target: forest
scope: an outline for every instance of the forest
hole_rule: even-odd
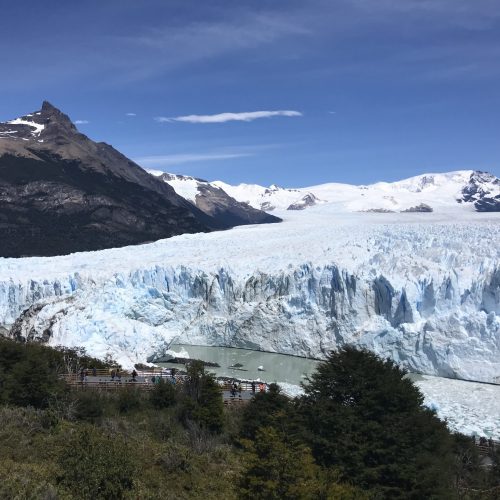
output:
[[[55,348],[0,339],[0,499],[198,499],[496,499],[500,498],[500,454],[498,449],[485,461],[470,437],[451,433],[433,411],[425,407],[421,393],[394,362],[378,358],[375,354],[347,346],[330,354],[305,384],[303,396],[292,399],[281,393],[279,386],[272,384],[267,392],[257,393],[248,404],[224,406],[218,381],[201,362],[189,363],[184,383],[174,385],[163,380],[149,392],[129,387],[115,392],[72,390],[60,376],[87,367],[107,368],[114,365],[113,359],[99,360],[88,357],[83,349]]]

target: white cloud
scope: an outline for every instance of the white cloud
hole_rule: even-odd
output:
[[[128,112],[130,113],[126,113],[126,116],[130,117],[134,117],[137,116],[136,113]]]
[[[262,118],[268,118],[278,116],[292,117],[303,116],[301,112],[290,110],[278,110],[274,111],[261,111],[247,112],[231,113],[229,112],[211,115],[190,115],[174,117],[156,117],[155,120],[161,123],[174,121],[192,123],[222,123],[230,121],[241,121],[248,122]]]
[[[78,125],[83,124],[87,124],[91,123],[87,120],[75,120],[75,122],[74,123]]]
[[[252,153],[188,153],[186,154],[180,154],[164,155],[150,156],[135,158],[134,161],[140,165],[146,167],[154,166],[158,167],[163,166],[169,166],[195,162],[219,160],[225,160],[253,156]]]

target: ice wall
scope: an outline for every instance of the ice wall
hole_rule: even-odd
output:
[[[67,281],[30,282],[27,287],[13,283],[1,286],[0,301],[10,305],[3,310],[4,323],[21,316],[12,329],[12,334],[32,338],[43,338],[53,344],[84,345],[95,354],[113,352],[122,359],[141,360],[163,349],[172,340],[184,343],[244,347],[319,358],[329,350],[345,343],[356,343],[401,362],[412,371],[477,380],[491,381],[500,374],[499,269],[488,270],[472,281],[470,288],[460,290],[457,276],[451,273],[438,282],[424,280],[407,283],[405,287],[398,288],[382,275],[366,280],[332,265],[315,267],[310,263],[275,274],[256,273],[244,279],[235,278],[225,269],[210,273],[181,268],[161,267],[139,270],[127,275],[119,274],[99,285],[72,275]],[[29,304],[36,304],[25,312],[20,312]]]

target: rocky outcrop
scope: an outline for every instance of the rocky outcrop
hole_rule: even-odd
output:
[[[472,173],[469,182],[462,190],[462,196],[458,201],[473,203],[477,211],[484,212],[496,212],[500,211],[500,179],[486,172],[481,172],[477,171]]]
[[[419,212],[428,213],[433,212],[433,208],[426,204],[422,203],[418,205],[401,211],[404,213],[408,213]]]
[[[310,193],[308,193],[299,200],[288,206],[287,210],[303,210],[309,207],[316,205],[319,200],[318,199],[314,194]]]

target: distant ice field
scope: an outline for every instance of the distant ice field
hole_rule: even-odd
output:
[[[208,270],[224,267],[239,275],[247,275],[256,271],[271,272],[308,262],[318,265],[332,263],[358,270],[365,269],[376,272],[401,270],[405,264],[409,264],[408,273],[421,264],[423,272],[439,271],[440,267],[449,267],[451,257],[455,264],[483,264],[489,260],[498,262],[500,239],[500,213],[478,213],[467,207],[434,213],[348,213],[338,210],[335,203],[308,208],[307,212],[276,211],[276,215],[283,217],[283,224],[240,226],[230,230],[203,234],[186,234],[148,244],[47,258],[35,257],[15,259],[0,258],[0,280],[54,278],[77,273],[103,279],[108,276],[154,265],[171,266],[183,265]]]

